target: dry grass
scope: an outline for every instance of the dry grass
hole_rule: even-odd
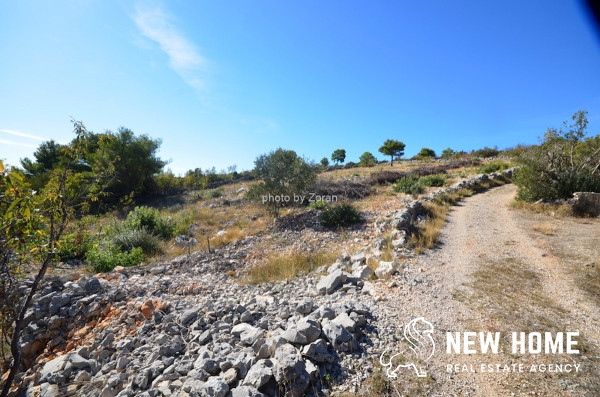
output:
[[[556,225],[551,224],[547,223],[543,223],[541,224],[537,224],[532,227],[532,230],[536,231],[548,236],[552,236],[556,233],[557,229]]]
[[[535,331],[540,329],[549,330],[558,330],[561,323],[560,318],[564,313],[564,309],[558,306],[546,295],[539,275],[525,264],[512,258],[492,262],[473,273],[474,280],[471,286],[474,292],[470,300],[481,310],[486,313],[488,320],[495,324],[503,324],[507,327],[512,327],[524,331]],[[544,311],[538,309],[543,307]]]
[[[271,255],[265,263],[259,264],[251,268],[247,274],[245,282],[249,284],[257,284],[275,282],[279,282],[292,279],[302,273],[309,272],[321,266],[332,264],[339,255],[337,252],[319,252],[315,253],[295,253],[280,255]]]
[[[319,174],[319,178],[334,180],[351,177],[369,177],[373,172],[386,171],[406,171],[427,164],[426,162],[412,162],[408,163],[403,161],[396,161],[392,167],[388,164],[379,164],[373,167],[358,167],[346,169],[340,169]]]
[[[215,208],[210,208],[200,202],[184,207],[184,215],[189,223],[197,226],[198,230],[193,233],[198,242],[194,250],[207,250],[210,242],[211,249],[244,239],[249,236],[259,234],[265,230],[272,221],[272,217],[265,212],[259,205],[246,203],[238,206],[222,206]],[[187,249],[183,249],[174,245],[170,245],[160,259],[170,259],[187,253]],[[216,235],[221,230],[226,231],[225,235],[220,237]],[[174,217],[179,216],[174,213]]]
[[[389,378],[378,362],[375,362],[373,371],[360,387],[360,391],[356,393],[348,392],[338,393],[334,393],[333,396],[338,397],[407,397],[428,395],[428,390],[434,381],[429,377],[419,378],[411,374],[401,380]]]
[[[436,197],[432,202],[425,205],[427,218],[425,222],[419,227],[417,232],[411,237],[410,243],[417,253],[422,253],[426,249],[432,249],[437,241],[441,230],[446,222],[447,215],[452,205],[465,198],[474,194],[505,183],[504,181],[498,180],[491,180],[469,189],[461,189],[456,192],[450,193],[444,193]]]
[[[445,223],[450,207],[463,198],[473,194],[472,190],[463,189],[454,193],[447,193],[440,195],[432,202],[426,205],[427,219],[421,227],[420,225],[418,232],[413,235],[410,242],[417,253],[421,253],[426,249],[432,249],[437,241],[441,230]]]
[[[519,201],[515,200],[511,205],[512,208],[518,209],[522,209],[536,213],[541,214],[549,215],[555,217],[561,218],[568,217],[573,217],[576,215],[573,210],[572,206],[567,204],[539,203],[532,203],[523,201]]]

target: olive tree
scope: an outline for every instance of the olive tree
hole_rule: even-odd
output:
[[[310,188],[314,185],[316,178],[316,168],[297,155],[293,150],[285,150],[281,148],[260,156],[255,160],[255,167],[253,171],[260,181],[249,189],[248,196],[250,200],[264,204],[269,212],[277,217],[282,207],[290,206],[301,203],[298,198],[307,196]]]

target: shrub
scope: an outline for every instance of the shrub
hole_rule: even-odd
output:
[[[407,194],[414,194],[414,195],[422,193],[426,187],[420,182],[420,178],[414,175],[407,175],[397,180],[396,184],[394,188],[395,191]]]
[[[212,189],[209,194],[210,198],[218,198],[222,197],[222,190],[220,189]]]
[[[335,227],[346,226],[360,222],[362,218],[360,213],[354,206],[344,203],[327,209],[320,215],[320,221],[321,225],[331,228]]]
[[[110,240],[114,246],[123,251],[129,251],[135,248],[141,248],[146,255],[154,255],[162,252],[160,238],[152,233],[145,227],[131,229],[122,227],[118,232],[112,235]]]
[[[110,271],[117,266],[122,266],[126,267],[139,265],[144,260],[144,254],[141,248],[137,247],[125,252],[121,250],[109,243],[95,245],[86,253],[86,259],[91,265],[94,270],[98,272],[105,272]]]
[[[326,203],[323,201],[314,201],[309,204],[309,208],[311,208],[317,210],[322,210],[326,208]]]
[[[155,189],[157,194],[162,195],[169,195],[178,193],[184,189],[184,179],[179,177],[175,176],[171,170],[166,170],[168,171],[159,173],[154,176]]]
[[[160,213],[157,209],[144,206],[139,207],[135,207],[134,210],[129,213],[125,221],[127,228],[132,230],[137,229],[145,228],[153,234],[161,238],[166,239],[173,237],[174,233],[174,225],[161,217]]]
[[[579,111],[572,116],[573,124],[563,123],[563,128],[558,129],[552,128],[547,131],[543,141],[540,145],[532,146],[516,159],[521,166],[514,174],[513,180],[519,189],[517,198],[521,200],[530,201],[557,199],[569,199],[576,191],[600,192],[600,135],[585,139],[587,124],[587,112]]]
[[[369,152],[365,152],[360,156],[359,161],[359,165],[362,167],[374,167],[377,161],[373,154]]]
[[[61,261],[66,261],[72,259],[83,259],[87,251],[92,247],[94,240],[93,236],[87,231],[79,230],[79,231],[65,235],[60,240],[59,250],[58,254]]]
[[[372,191],[371,186],[360,182],[356,182],[345,180],[337,181],[337,182],[326,180],[320,180],[317,180],[311,191],[317,196],[334,196],[338,198],[355,199],[360,199],[366,197],[371,194]]]
[[[436,156],[436,154],[434,150],[429,148],[422,148],[418,154],[417,155],[418,158],[435,158]]]
[[[177,236],[184,235],[188,236],[191,232],[192,226],[194,224],[194,220],[193,213],[189,211],[181,211],[176,218],[175,222],[174,231],[174,235]]]
[[[500,161],[495,161],[487,164],[481,165],[479,168],[479,173],[490,173],[502,170],[509,168],[509,166],[507,163]]]
[[[445,182],[445,181],[448,177],[448,175],[444,174],[434,174],[432,175],[426,176],[419,178],[419,182],[425,186],[429,186],[440,187],[444,186]]]
[[[498,147],[490,148],[486,146],[484,148],[476,150],[471,153],[473,157],[486,158],[494,157],[498,156],[500,152],[497,148]]]
[[[449,148],[447,148],[442,151],[441,156],[442,159],[448,159],[453,157],[456,153],[453,149]]]

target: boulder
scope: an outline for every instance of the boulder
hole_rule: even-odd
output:
[[[219,376],[213,376],[208,379],[200,388],[200,395],[204,397],[225,397],[229,390],[229,386],[223,378]]]
[[[231,391],[231,396],[234,397],[265,397],[265,395],[257,390],[256,388],[249,386],[239,386]]]
[[[273,375],[273,363],[268,359],[263,359],[258,361],[249,369],[247,374],[243,381],[242,380],[242,385],[251,386],[256,389],[258,389],[268,382]]]
[[[395,263],[393,262],[383,262],[383,261],[379,263],[379,266],[375,271],[376,276],[381,279],[386,279],[390,277],[396,270]]]
[[[334,360],[334,356],[329,353],[327,343],[323,339],[319,339],[314,342],[307,345],[303,347],[302,354],[305,356],[319,363],[332,363]]]
[[[342,326],[336,323],[330,322],[323,327],[323,332],[336,351],[344,352],[353,351],[357,349],[357,344],[355,339],[352,334]]]
[[[305,363],[298,351],[291,344],[285,344],[276,349],[274,356],[274,371],[275,379],[281,384],[287,387],[287,395],[294,396],[303,396],[309,385],[309,375],[306,370]]]
[[[355,268],[353,266],[353,271],[352,276],[358,278],[363,279],[367,279],[371,277],[371,276],[375,274],[371,267],[370,267],[366,265],[361,265]]]
[[[317,289],[318,293],[323,294],[330,294],[336,290],[336,289],[342,285],[345,280],[344,273],[339,269],[328,275],[321,278],[317,285]]]

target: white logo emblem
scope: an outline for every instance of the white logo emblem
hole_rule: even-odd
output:
[[[418,377],[426,377],[428,373],[420,367],[419,363],[428,361],[433,356],[435,349],[435,344],[432,335],[434,329],[433,325],[422,317],[420,317],[410,321],[404,328],[404,339],[408,344],[408,348],[391,356],[386,364],[383,359],[389,349],[387,349],[380,355],[380,364],[386,368],[387,376],[391,378],[397,378],[397,372],[402,368],[407,368],[412,367],[415,371]],[[393,359],[400,356],[399,363],[393,370]]]

